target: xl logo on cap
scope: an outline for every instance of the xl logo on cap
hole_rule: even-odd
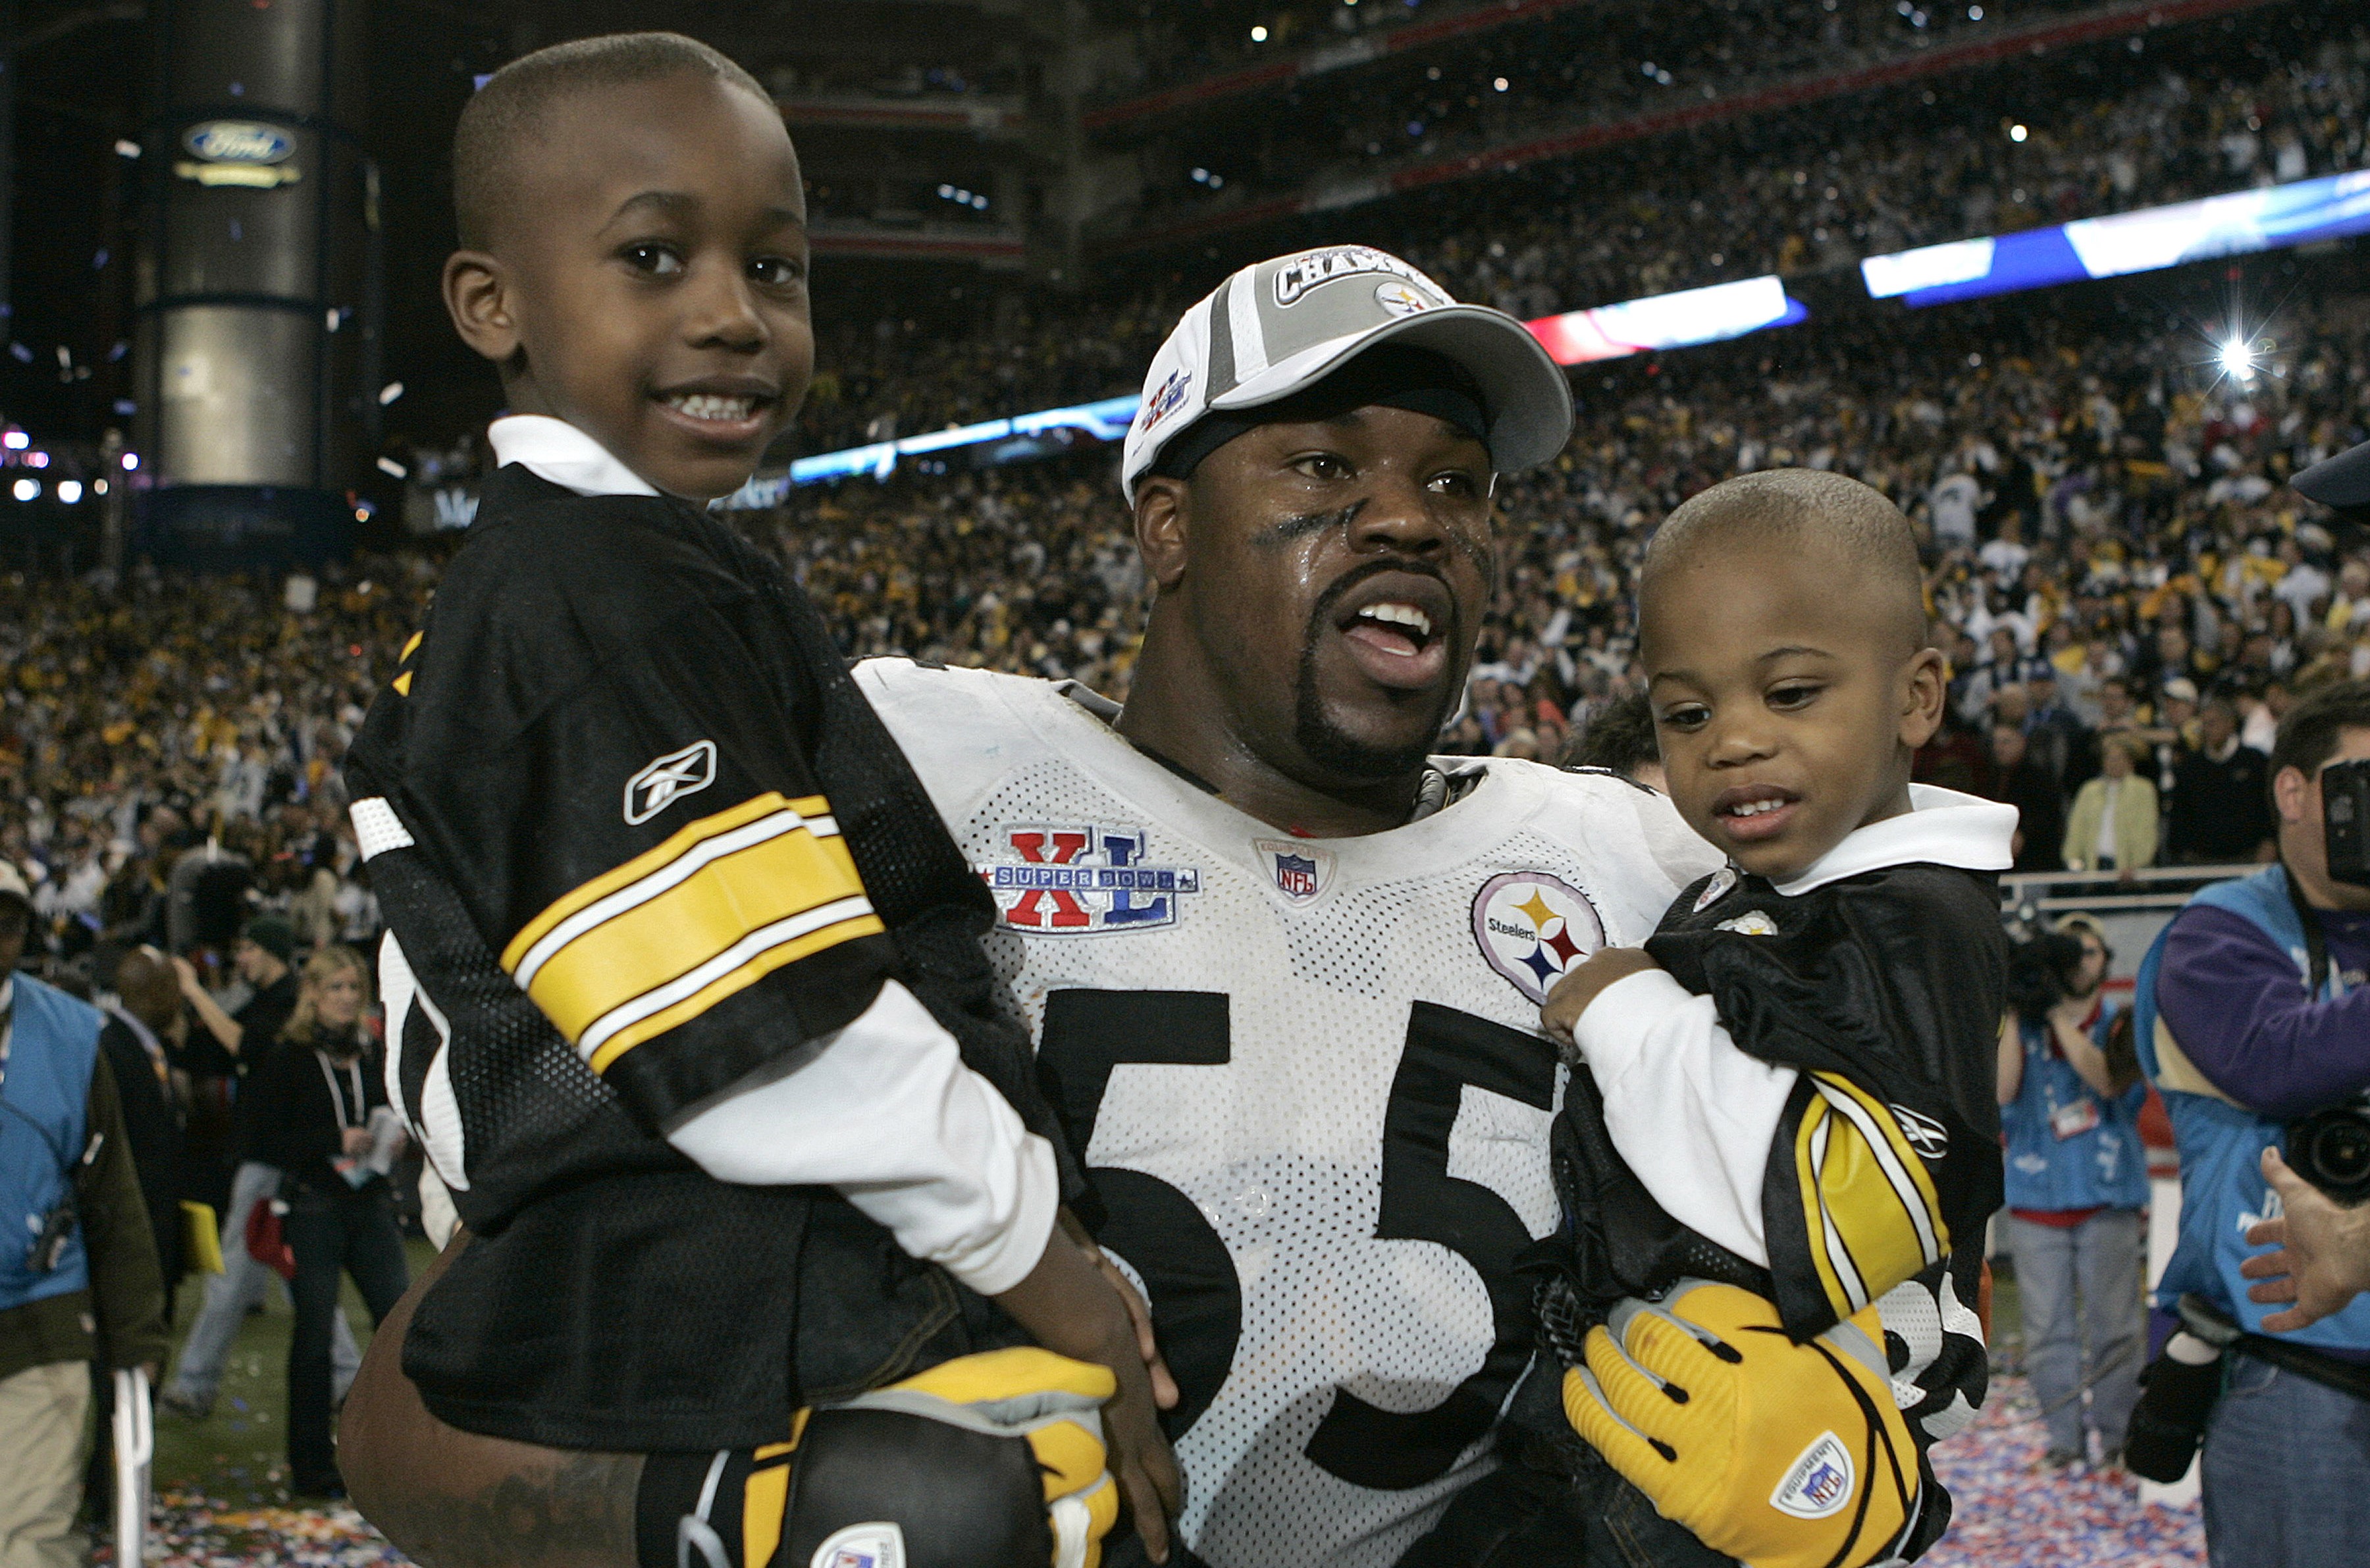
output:
[[[1438,293],[1421,273],[1401,259],[1370,247],[1348,246],[1311,251],[1292,259],[1275,272],[1273,282],[1275,302],[1279,307],[1288,307],[1322,284],[1346,277],[1366,274],[1386,273],[1406,281],[1421,297]],[[1443,303],[1439,298],[1428,298],[1427,304]]]

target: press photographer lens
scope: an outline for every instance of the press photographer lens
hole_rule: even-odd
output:
[[[2333,764],[2321,771],[2327,869],[2331,879],[2357,885],[2370,885],[2370,759]]]
[[[2287,1133],[2284,1159],[2299,1174],[2339,1203],[2354,1204],[2370,1197],[2370,1114],[2359,1106],[2346,1105],[2320,1112],[2293,1125]]]

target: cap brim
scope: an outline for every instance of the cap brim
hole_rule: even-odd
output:
[[[1468,372],[1478,385],[1490,422],[1489,444],[1493,468],[1508,474],[1533,467],[1554,457],[1569,441],[1574,418],[1570,389],[1563,371],[1531,333],[1511,317],[1482,306],[1451,305],[1414,313],[1359,335],[1320,345],[1271,366],[1210,402],[1213,409],[1237,410],[1283,399],[1306,389],[1359,353],[1386,342],[1438,352]]]
[[[2330,507],[2351,510],[2370,507],[2370,443],[2364,443],[2324,460],[2298,473],[2291,482],[2295,491]]]

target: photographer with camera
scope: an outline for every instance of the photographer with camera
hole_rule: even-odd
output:
[[[2202,1432],[2204,1514],[2211,1561],[2219,1568],[2370,1562],[2370,1512],[2360,1505],[2370,1473],[2370,1300],[2361,1299],[2303,1328],[2289,1327],[2247,1291],[2248,1230],[2283,1210],[2265,1172],[2264,1151],[2279,1147],[2298,1174],[2341,1202],[2370,1194],[2370,866],[2363,863],[2362,813],[2370,787],[2370,684],[2342,681],[2307,695],[2282,721],[2268,766],[2280,860],[2259,873],[2202,890],[2162,932],[2141,967],[2134,996],[2135,1042],[2144,1067],[2163,1092],[2180,1147],[2183,1201],[2180,1243],[2157,1289],[2160,1308],[2178,1308],[2182,1324],[2146,1375],[2147,1392],[2133,1422],[2127,1459],[2138,1474],[2176,1479]]]
[[[2136,1118],[2146,1093],[2126,1049],[2112,1060],[2107,1048],[2116,1016],[2100,993],[2111,955],[2097,923],[2078,914],[2019,945],[2010,954],[2008,996],[2010,1009],[2000,1032],[1997,1090],[2006,1144],[2004,1240],[2016,1270],[2026,1366],[2049,1438],[2042,1467],[2061,1471],[2088,1458],[2086,1427],[2099,1435],[2101,1468],[2119,1465],[2143,1355],[2143,1259],[2149,1177]]]

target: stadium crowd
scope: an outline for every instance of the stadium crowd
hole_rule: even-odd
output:
[[[1632,691],[1629,578],[1650,526],[1685,496],[1735,471],[1802,464],[1862,476],[1904,504],[1928,536],[1937,639],[1952,659],[1954,726],[1930,753],[1933,775],[2014,799],[2027,810],[2026,865],[2096,864],[2099,828],[2076,845],[2064,833],[2093,778],[2116,778],[2123,813],[2157,841],[2114,852],[2116,870],[2163,859],[2246,859],[2263,836],[2252,816],[2208,803],[2254,796],[2226,780],[2234,742],[2259,752],[2298,686],[2331,673],[2370,674],[2370,551],[2314,524],[2281,481],[2370,426],[2370,371],[2358,353],[2370,298],[2291,307],[2260,372],[2228,375],[2204,338],[2181,330],[2085,333],[2031,307],[1991,310],[1980,330],[1943,317],[1789,334],[1781,363],[1747,342],[1582,385],[1579,432],[1554,466],[1504,486],[1504,571],[1452,749],[1552,757]],[[27,866],[60,958],[110,941],[224,952],[244,906],[289,915],[305,945],[368,936],[374,917],[340,815],[334,767],[373,687],[420,617],[435,567],[420,555],[281,584],[138,575],[121,585],[14,581],[0,586],[0,663],[10,672],[0,728],[0,854]],[[1077,680],[1123,698],[1141,612],[1144,580],[1103,455],[952,475],[907,473],[798,490],[751,524],[782,550],[855,658],[893,651]]]
[[[1541,18],[1482,33],[1477,53],[1485,62],[1592,61],[1603,66],[1586,78],[1566,67],[1515,90],[1529,103],[1568,105],[1575,97],[1600,103],[1607,89],[1621,93],[1634,74],[1651,88],[1728,86],[1743,76],[1776,66],[1847,63],[1960,38],[1973,31],[2077,8],[2090,0],[1995,0],[1992,5],[1899,4],[1899,0],[1818,0],[1816,10],[1783,0],[1701,0],[1659,15],[1659,50],[1622,35],[1628,19],[1593,6],[1566,6]],[[1105,69],[1097,96],[1114,102],[1209,76],[1271,65],[1280,59],[1357,39],[1388,44],[1390,34],[1410,26],[1448,27],[1486,7],[1455,0],[1277,0],[1253,6],[1164,6],[1149,0],[1116,0],[1095,7],[1103,21],[1128,29],[1137,45],[1132,56]]]
[[[2020,141],[1998,112],[1997,83],[1985,71],[1939,90],[1901,88],[1710,128],[1674,144],[1666,138],[1324,216],[1274,248],[1352,237],[1379,243],[1417,263],[1460,298],[1491,303],[1524,319],[1740,278],[1849,270],[1862,256],[2351,170],[2370,160],[2370,20],[2337,19],[2308,50],[2313,64],[2298,68],[2280,36],[2231,38],[2193,29],[2134,53],[2119,44],[2019,64],[2019,94],[2031,104]],[[1126,393],[1179,311],[1215,279],[1131,270],[1129,290],[1058,308],[1040,299],[981,316],[970,329],[891,319],[835,333],[799,426],[799,450],[813,452]]]

